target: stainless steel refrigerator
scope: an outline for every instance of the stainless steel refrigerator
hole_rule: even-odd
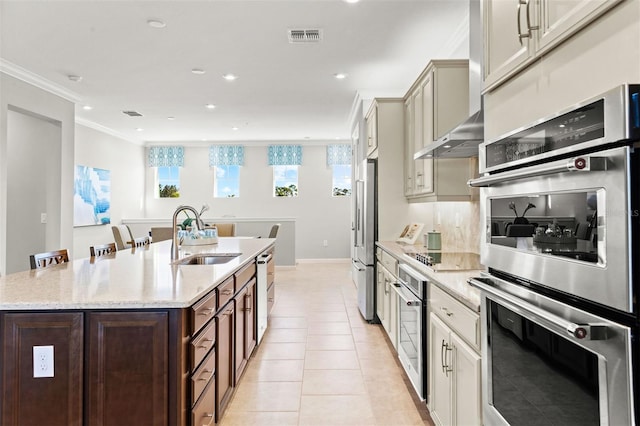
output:
[[[355,189],[354,230],[354,258],[352,259],[353,275],[357,288],[357,295],[359,310],[366,321],[373,321],[375,316],[375,242],[377,238],[377,189],[376,185],[377,179],[377,159],[365,159],[359,166]]]

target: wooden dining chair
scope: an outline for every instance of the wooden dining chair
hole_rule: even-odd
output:
[[[115,243],[107,243],[109,244],[105,244],[90,246],[90,253],[91,257],[98,257],[109,254],[114,253],[117,251]]]
[[[34,254],[30,255],[30,265],[31,269],[41,269],[58,264],[69,262],[69,258],[67,249],[61,249],[54,251]]]
[[[150,244],[150,240],[148,236],[143,236],[145,237],[141,237],[135,238],[133,239],[132,243],[133,248],[138,248],[147,246]]]

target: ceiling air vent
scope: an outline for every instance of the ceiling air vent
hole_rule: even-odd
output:
[[[293,29],[288,31],[288,38],[290,43],[303,43],[318,42],[322,40],[322,34],[321,30],[317,29]]]
[[[123,111],[123,113],[131,117],[140,117],[143,115],[135,111]]]

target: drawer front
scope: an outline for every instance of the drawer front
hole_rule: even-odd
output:
[[[209,383],[198,401],[192,410],[191,421],[192,425],[202,426],[215,425],[215,378],[209,381]]]
[[[193,372],[213,347],[215,343],[215,339],[216,335],[215,330],[215,321],[211,321],[198,335],[193,338],[190,345],[191,371]]]
[[[267,294],[267,312],[270,313],[272,309],[275,302],[275,285],[271,285],[268,289]]]
[[[432,312],[439,316],[445,323],[459,334],[464,339],[476,349],[479,350],[480,346],[479,315],[469,309],[437,286],[438,285],[431,284],[430,304]]]
[[[218,304],[217,305],[218,310],[224,306],[229,300],[231,300],[234,294],[234,278],[230,277],[216,288],[217,300]]]
[[[382,251],[382,255],[381,256],[380,261],[385,268],[390,272],[397,277],[398,275],[398,260],[396,259],[392,256],[384,251]]]
[[[254,277],[256,273],[256,266],[255,262],[248,265],[241,270],[234,274],[235,278],[235,292],[239,291],[246,283],[250,281],[252,277]]]
[[[217,301],[216,292],[212,292],[191,307],[191,325],[192,334],[196,334],[200,329],[203,326],[214,317],[217,306]]]
[[[191,388],[192,402],[194,406],[207,385],[212,381],[215,371],[215,350],[211,350],[201,365],[193,374],[191,378]]]
[[[269,286],[274,283],[275,277],[275,262],[273,258],[268,262],[267,263],[267,286]]]

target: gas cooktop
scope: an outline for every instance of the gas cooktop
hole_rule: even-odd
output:
[[[479,254],[467,252],[455,252],[425,251],[423,252],[411,252],[406,254],[435,271],[454,271],[475,270],[483,268],[480,262]]]

